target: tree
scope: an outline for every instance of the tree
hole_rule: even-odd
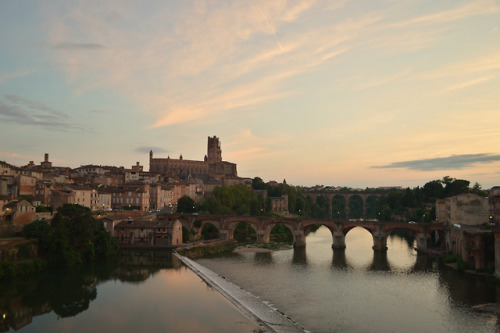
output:
[[[48,248],[50,239],[51,226],[44,220],[36,220],[29,224],[28,224],[23,227],[23,234],[25,238],[32,239],[38,239],[38,249],[40,253],[46,252]]]
[[[267,186],[264,182],[260,177],[255,177],[252,181],[252,188],[255,190],[266,190],[267,188]]]
[[[443,188],[442,181],[438,180],[434,180],[425,184],[422,189],[425,199],[426,202],[433,202],[437,199],[443,198]]]
[[[186,195],[185,195],[178,199],[177,206],[177,211],[181,213],[191,213],[195,212],[195,204],[194,200],[190,197]]]
[[[25,226],[23,230],[25,237],[38,239],[42,252],[51,266],[73,266],[96,257],[106,257],[115,254],[118,250],[118,242],[106,231],[102,222],[93,217],[89,208],[78,205],[64,204],[55,215],[50,226],[44,221],[36,221]]]
[[[469,186],[470,182],[466,180],[457,179],[453,179],[451,182],[447,182],[445,187],[444,190],[444,197],[448,197],[455,196],[460,194],[464,194],[469,192]]]

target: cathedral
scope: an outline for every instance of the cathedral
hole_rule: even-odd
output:
[[[222,160],[221,148],[219,138],[215,137],[208,137],[207,156],[206,154],[203,161],[191,160],[187,160],[183,159],[182,154],[179,159],[163,158],[154,158],[151,150],[150,155],[149,171],[183,179],[189,177],[198,178],[206,180],[211,179],[222,180],[225,178],[236,178],[237,176],[236,164]]]

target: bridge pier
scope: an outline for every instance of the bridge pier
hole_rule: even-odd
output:
[[[337,250],[344,249],[346,248],[345,241],[345,236],[342,232],[336,231],[335,230],[332,234],[333,243],[332,244],[332,248]]]
[[[267,236],[267,240],[266,238],[266,234],[264,230],[258,230],[257,233],[257,243],[261,244],[265,244],[269,243],[269,233]]]
[[[378,251],[387,251],[388,247],[387,246],[387,237],[383,235],[373,235],[373,238],[374,244],[372,248],[373,250]]]
[[[427,248],[427,238],[425,234],[421,233],[420,233],[416,235],[417,246],[416,250],[419,251],[425,251]]]
[[[294,242],[293,247],[296,248],[304,248],[306,245],[306,237],[302,231],[298,231],[294,233]]]
[[[219,232],[219,239],[222,240],[226,240],[230,239],[229,237],[230,235],[230,231],[226,229],[220,229]]]

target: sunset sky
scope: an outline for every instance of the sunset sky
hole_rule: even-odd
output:
[[[221,139],[223,159],[237,164],[239,177],[255,177],[306,186],[318,184],[357,187],[390,186],[421,186],[429,181],[447,176],[478,182],[486,189],[500,184],[500,0],[430,0],[206,1],[34,1],[0,0],[0,160],[20,167],[32,160],[38,165],[46,152],[55,166],[112,165],[130,167],[138,161],[148,170],[150,148],[156,156],[200,160],[206,155],[208,136],[217,135]]]

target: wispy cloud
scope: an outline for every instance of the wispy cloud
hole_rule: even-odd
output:
[[[51,29],[53,44],[62,49],[92,49],[103,48],[103,52],[74,53],[69,58],[63,51],[56,54],[58,64],[62,64],[73,85],[80,86],[81,91],[109,86],[137,102],[154,119],[152,128],[209,119],[224,112],[241,110],[245,107],[256,107],[272,100],[277,100],[294,92],[286,90],[284,84],[290,79],[302,74],[320,70],[322,65],[329,62],[349,49],[345,43],[354,38],[381,17],[362,14],[358,18],[320,24],[317,28],[303,23],[315,18],[310,10],[319,2],[311,0],[299,4],[284,2],[263,2],[258,5],[252,2],[243,2],[235,4],[207,4],[191,8],[189,4],[184,8],[173,13],[168,6],[160,6],[155,13],[155,20],[145,22],[144,29],[124,34],[123,30],[110,26],[104,29],[108,15],[101,13],[90,16],[83,11],[72,7],[71,21],[57,20]],[[85,32],[77,38],[96,42],[88,43],[56,42],[62,40],[75,40],[74,31]],[[126,17],[134,14],[121,7],[121,16]],[[341,1],[338,5],[327,10],[336,10],[348,1]],[[298,30],[294,26],[299,22],[304,29]],[[161,22],[169,22],[167,31]],[[112,48],[102,47],[112,43]]]
[[[452,155],[448,157],[426,159],[396,162],[387,165],[379,166],[374,166],[371,168],[404,168],[412,170],[424,171],[447,170],[459,170],[481,163],[490,163],[500,161],[500,154],[472,154]]]
[[[489,72],[500,69],[500,48],[497,48],[489,51],[487,55],[482,55],[469,59],[458,62],[449,66],[433,70],[422,74],[421,77],[427,79],[434,79],[452,76],[464,75],[465,74],[472,74],[485,71]]]
[[[102,45],[95,43],[83,43],[67,42],[64,42],[56,44],[54,46],[55,49],[68,50],[96,50],[103,49],[106,47]]]
[[[32,73],[32,71],[21,71],[23,72],[4,74],[5,75],[0,75],[0,84],[6,81],[14,78],[23,77],[28,75]]]
[[[417,25],[440,24],[451,21],[462,19],[473,16],[492,14],[496,13],[500,11],[500,7],[496,4],[495,0],[473,0],[463,6],[417,17],[408,20],[390,24],[390,28],[399,28],[407,26]]]
[[[482,77],[478,78],[465,82],[458,83],[448,87],[449,88],[444,89],[444,92],[450,92],[463,89],[472,86],[479,84],[485,81],[491,80],[494,77],[490,76],[486,76],[488,77]]]
[[[7,123],[11,123],[23,126],[31,126],[40,127],[52,130],[61,131],[81,130],[82,128],[71,120],[69,116],[64,113],[49,107],[40,102],[30,100],[16,95],[9,94],[3,96],[3,99],[0,99],[0,121]]]
[[[153,151],[153,153],[167,153],[171,151],[166,150],[163,148],[155,146],[142,146],[134,149],[134,151],[143,154],[148,153],[151,151]]]

